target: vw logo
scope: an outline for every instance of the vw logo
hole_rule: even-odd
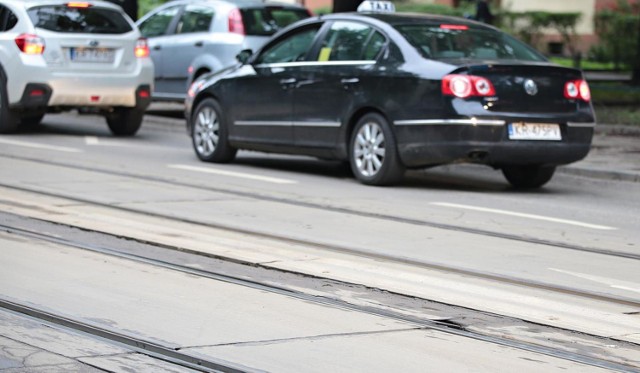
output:
[[[89,42],[89,46],[93,47],[97,47],[99,44],[100,43],[96,40],[92,40]]]
[[[524,83],[524,88],[526,93],[532,96],[536,95],[538,92],[538,88],[536,84],[533,80],[529,79],[527,79]]]

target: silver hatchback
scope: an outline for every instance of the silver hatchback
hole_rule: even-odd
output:
[[[141,18],[137,23],[143,36],[148,39],[152,59],[155,66],[155,88],[152,96],[154,100],[184,101],[189,85],[202,74],[217,71],[236,63],[236,56],[241,50],[248,49],[257,50],[278,30],[296,21],[310,16],[309,11],[303,7],[289,4],[272,3],[256,0],[176,0],[155,9]]]

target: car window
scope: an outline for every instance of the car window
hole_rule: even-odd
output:
[[[354,22],[336,21],[331,27],[324,39],[322,45],[318,58],[319,61],[353,61],[362,59],[365,45],[370,35],[373,31],[372,27],[359,23]]]
[[[15,14],[9,9],[4,6],[0,5],[0,32],[8,31],[12,29],[16,24],[18,20]]]
[[[133,30],[130,24],[121,12],[113,9],[94,6],[88,7],[76,7],[64,5],[50,5],[35,7],[28,10],[29,16],[35,27],[57,32],[66,33],[114,34],[123,34]]]
[[[375,31],[371,36],[364,50],[363,60],[375,60],[383,49],[386,44],[386,37],[379,32]]]
[[[176,15],[181,7],[178,6],[174,6],[159,11],[155,14],[152,15],[141,23],[139,26],[142,36],[147,37],[154,37],[161,36],[165,34],[172,20]]]
[[[277,7],[268,7],[245,9],[241,10],[242,17],[245,29],[247,35],[260,36],[270,36],[280,29],[285,27],[299,20],[309,17],[309,13],[304,9]]]
[[[210,28],[211,22],[214,16],[214,11],[212,8],[198,5],[188,5],[182,15],[178,24],[176,31],[179,34],[201,32],[208,32]]]
[[[546,61],[545,57],[523,43],[501,32],[485,29],[469,27],[462,25],[401,25],[395,27],[424,57],[437,60],[456,59],[490,59],[511,60]]]
[[[320,26],[315,24],[313,27],[288,35],[262,51],[256,62],[258,64],[262,64],[279,63],[299,61],[303,60],[309,50],[318,31]]]

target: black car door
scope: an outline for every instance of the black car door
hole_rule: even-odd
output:
[[[292,112],[293,96],[298,77],[300,62],[304,61],[322,23],[318,23],[294,30],[269,43],[260,53],[248,68],[252,68],[255,74],[245,74],[235,80],[233,97],[232,114],[233,121],[230,135],[235,141],[242,142],[279,145],[293,145]]]
[[[313,56],[313,61],[301,68],[293,102],[294,138],[296,145],[307,148],[328,149],[335,148],[340,141],[339,136],[342,126],[353,109],[355,98],[362,93],[363,82],[374,68],[377,57],[386,44],[386,39],[382,34],[366,24],[352,21],[335,21],[329,27]]]

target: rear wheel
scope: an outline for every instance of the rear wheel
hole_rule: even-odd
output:
[[[404,174],[405,169],[398,158],[396,142],[388,122],[382,115],[375,113],[368,113],[361,118],[356,125],[352,134],[350,144],[350,159],[351,169],[355,177],[364,184],[381,186],[394,184],[400,181]]]
[[[14,111],[10,110],[9,105],[7,91],[7,82],[1,71],[0,74],[0,133],[9,133],[13,132],[17,129],[18,123],[18,117]]]
[[[223,118],[221,109],[217,101],[211,98],[207,98],[198,104],[191,119],[192,134],[191,134],[193,147],[198,158],[203,161],[221,163],[231,162],[235,157],[237,150],[230,145],[228,139],[228,129],[222,118]]]
[[[108,125],[112,133],[117,136],[134,136],[141,126],[145,110],[138,108],[130,108],[116,108],[114,111],[107,114],[106,119]]]
[[[501,169],[505,177],[513,187],[521,189],[532,189],[541,187],[551,179],[556,169],[556,166],[526,165],[520,165],[516,166],[506,166]]]

